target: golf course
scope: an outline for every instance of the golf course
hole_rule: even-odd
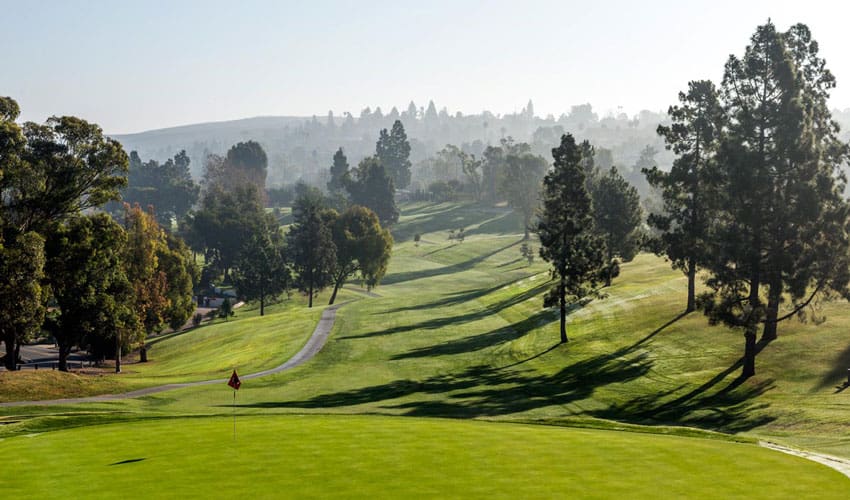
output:
[[[297,292],[264,309],[251,302],[231,317],[147,341],[149,362],[126,364],[121,375],[65,373],[50,371],[0,372],[0,404],[0,432],[0,450],[13,464],[0,469],[4,495],[10,498],[64,495],[89,498],[148,497],[153,490],[165,496],[347,497],[588,498],[848,498],[850,479],[832,467],[760,446],[765,442],[850,460],[850,391],[844,391],[850,359],[850,307],[839,298],[817,304],[826,322],[784,322],[775,341],[760,345],[756,376],[739,380],[744,340],[740,331],[710,324],[699,311],[684,315],[686,278],[662,258],[644,252],[621,266],[620,274],[601,296],[571,305],[567,318],[568,344],[558,343],[558,308],[543,308],[543,296],[551,285],[548,267],[539,257],[530,263],[520,254],[522,220],[512,210],[470,203],[409,202],[402,204],[389,270],[379,286],[368,293],[355,278],[340,290],[332,327],[322,349],[295,367],[248,380],[244,376],[281,366],[307,344],[325,310],[330,290],[318,294],[311,309]],[[19,402],[120,394],[147,388],[211,380],[222,381],[125,398],[37,405]],[[237,395],[224,383],[234,368],[244,378]],[[465,228],[465,240],[449,239],[449,231]]]

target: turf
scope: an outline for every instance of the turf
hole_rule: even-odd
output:
[[[749,445],[710,440],[583,429],[431,419],[343,416],[238,417],[235,441],[231,418],[174,419],[118,425],[97,426],[0,440],[0,453],[15,455],[14,466],[0,469],[0,476],[7,498],[56,496],[94,498],[138,498],[152,495],[174,497],[338,498],[421,497],[508,498],[846,498],[847,484],[844,476],[812,462]]]
[[[541,308],[548,277],[544,262],[527,263],[520,258],[519,222],[505,210],[443,204],[409,204],[396,228],[397,242],[388,275],[377,291],[381,298],[363,298],[340,309],[330,341],[314,360],[288,372],[245,382],[238,403],[240,415],[268,416],[280,414],[375,414],[542,423],[701,435],[700,430],[717,431],[745,439],[767,439],[850,458],[850,393],[840,385],[850,364],[849,315],[845,302],[827,301],[818,305],[827,318],[824,324],[789,322],[780,326],[780,339],[764,346],[757,360],[757,376],[745,381],[737,380],[744,337],[738,332],[709,325],[699,313],[683,316],[685,282],[682,275],[656,256],[643,254],[622,267],[622,274],[605,293],[607,297],[572,307],[569,317],[569,344],[557,345],[557,313]],[[42,408],[6,408],[7,424],[0,426],[0,437],[99,423],[179,416],[228,415],[231,395],[225,386],[206,386],[167,392],[133,400]],[[192,367],[163,377],[191,379],[218,363],[187,362],[194,357],[216,356],[214,347],[188,352],[176,342],[194,345],[205,328],[155,345],[162,355],[173,341],[173,358],[161,358],[163,365]],[[253,336],[250,313],[243,313],[220,329],[251,353],[254,340],[266,346],[267,337]],[[304,306],[292,303],[276,317],[277,326],[286,332]],[[447,239],[448,231],[463,226],[469,236],[462,244]],[[411,240],[414,233],[423,236],[418,246]],[[761,479],[747,475],[743,486]],[[310,333],[294,329],[302,340]],[[272,357],[285,356],[285,347]]]

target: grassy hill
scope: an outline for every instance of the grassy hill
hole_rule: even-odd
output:
[[[519,221],[507,210],[445,204],[412,204],[404,207],[389,273],[378,290],[380,298],[363,298],[340,309],[330,341],[313,361],[290,371],[246,382],[240,391],[237,412],[240,418],[293,414],[384,415],[496,420],[717,437],[691,428],[730,433],[741,440],[766,439],[850,458],[850,393],[841,386],[850,363],[849,306],[840,300],[819,304],[828,321],[820,325],[789,322],[781,325],[779,339],[763,347],[757,359],[757,376],[742,382],[737,379],[743,347],[742,333],[710,325],[698,312],[683,317],[685,278],[657,257],[644,254],[622,267],[622,274],[606,292],[607,297],[574,308],[569,316],[570,343],[558,346],[557,313],[541,307],[549,276],[544,263],[521,260]],[[160,342],[163,366],[186,366],[184,371],[157,370],[164,380],[199,377],[241,355],[241,364],[259,354],[256,368],[278,363],[304,342],[316,317],[292,302],[268,318],[268,334],[257,334],[262,320],[249,317],[214,327],[242,348],[212,350],[198,339],[213,326]],[[227,387],[209,386],[170,391],[133,400],[42,408],[2,408],[8,425],[0,426],[0,438],[79,425],[182,416],[230,416],[231,394]],[[270,429],[296,422],[301,425],[361,426],[360,418],[336,420],[269,418]],[[749,461],[737,452],[753,445],[722,443],[735,465]],[[448,230],[464,226],[468,235],[463,244],[448,240]],[[278,343],[274,328],[294,334]],[[150,383],[154,373],[139,373],[133,376]],[[765,470],[773,466],[752,457]],[[418,246],[412,240],[414,234],[422,234]],[[700,438],[685,446],[702,446]],[[669,455],[671,467],[681,459]],[[609,433],[591,438],[607,441]],[[568,453],[552,460],[571,460]],[[640,460],[640,448],[636,456],[623,461]],[[659,478],[672,472],[661,468]]]

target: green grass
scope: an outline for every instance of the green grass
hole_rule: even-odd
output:
[[[821,303],[828,322],[819,325],[788,322],[780,326],[780,338],[765,347],[757,359],[757,376],[743,382],[737,381],[744,337],[738,332],[709,325],[699,313],[683,316],[685,279],[660,258],[645,254],[622,266],[622,274],[606,292],[607,297],[573,308],[568,319],[569,344],[557,345],[557,313],[541,308],[548,279],[545,263],[536,260],[531,266],[520,258],[519,222],[503,211],[446,204],[413,204],[406,206],[396,230],[396,244],[388,275],[377,291],[381,298],[365,298],[340,309],[330,341],[314,360],[291,371],[246,382],[239,394],[239,414],[258,418],[289,414],[308,415],[297,422],[338,422],[343,434],[350,422],[318,416],[369,414],[523,422],[675,434],[677,439],[720,432],[746,442],[762,438],[850,458],[850,392],[839,388],[850,362],[850,314],[844,301]],[[265,324],[251,311],[240,312],[237,320],[163,340],[150,351],[161,369],[127,375],[127,384],[205,378],[221,363],[226,375],[230,360],[218,358],[217,342],[204,342],[204,331],[217,333],[248,359],[259,353],[258,368],[292,351],[310,335],[296,321],[315,322],[299,303],[281,305]],[[224,385],[174,390],[137,399],[95,404],[1,409],[8,423],[0,426],[0,438],[63,428],[122,421],[130,428],[139,420],[187,416],[228,416],[231,393]],[[727,457],[706,462],[708,469],[727,463],[767,471],[780,454],[764,450],[743,459],[729,450],[756,449],[725,443]],[[714,479],[728,473],[747,488],[762,480],[760,474],[717,470]],[[469,235],[463,244],[447,241],[448,230],[463,225]],[[267,345],[278,328],[293,335],[286,345]],[[364,465],[363,478],[378,478],[380,473]],[[516,456],[506,462],[524,471],[528,468]],[[313,451],[319,455],[332,441],[324,441]],[[637,463],[651,464],[634,448]],[[423,240],[417,247],[411,237],[419,232]],[[562,463],[576,465],[566,454]]]
[[[511,498],[847,498],[847,481],[843,476],[818,464],[751,445],[710,440],[585,429],[431,419],[343,416],[238,417],[236,441],[230,418],[175,419],[89,427],[0,440],[0,453],[15,457],[14,466],[0,469],[6,497],[131,498],[157,496],[205,498],[241,497],[404,498],[418,497]]]

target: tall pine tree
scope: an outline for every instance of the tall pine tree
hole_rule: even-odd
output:
[[[552,150],[554,165],[543,181],[543,192],[542,209],[537,226],[541,244],[540,256],[552,265],[552,278],[558,281],[547,295],[547,304],[557,301],[560,313],[560,337],[562,344],[568,341],[566,330],[566,315],[567,301],[575,301],[594,293],[603,265],[603,254],[604,244],[593,230],[593,219],[591,209],[591,199],[585,187],[585,176],[582,164],[582,152],[571,135],[563,135],[560,146]]]

